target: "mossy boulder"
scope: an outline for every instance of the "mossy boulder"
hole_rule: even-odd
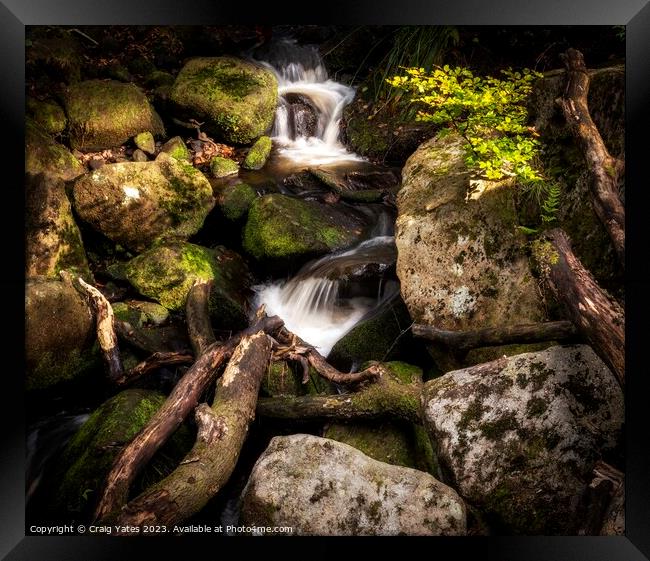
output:
[[[88,281],[92,279],[79,230],[72,214],[71,206],[66,194],[64,181],[56,176],[41,174],[35,176],[25,175],[25,225],[26,277],[45,277],[59,280],[59,271],[66,269],[76,276],[81,276]]]
[[[95,324],[93,314],[86,302],[71,285],[57,280],[32,279],[27,281],[25,289],[25,348],[26,370],[26,390],[46,389],[60,383],[79,379],[95,369],[100,376],[102,371],[101,359],[98,354],[91,351],[95,338]]]
[[[474,180],[465,163],[463,140],[453,135],[434,138],[421,145],[407,161],[402,173],[402,187],[397,196],[398,215],[396,223],[397,273],[401,283],[401,294],[414,322],[451,330],[466,330],[536,322],[544,319],[544,310],[535,279],[531,273],[526,252],[526,239],[519,229],[512,182]]]
[[[358,368],[363,362],[372,360],[379,361],[394,360],[400,358],[412,358],[411,348],[413,343],[413,339],[408,329],[412,322],[405,304],[399,297],[385,303],[382,307],[369,317],[361,321],[337,342],[328,355],[328,360],[339,369],[346,372],[353,368]]]
[[[257,198],[257,192],[249,185],[244,183],[240,183],[235,185],[229,186],[223,190],[218,198],[218,203],[224,216],[230,220],[235,221],[245,216],[254,200]]]
[[[43,101],[30,97],[26,102],[27,115],[31,118],[33,122],[45,132],[52,135],[57,135],[62,133],[65,129],[67,125],[67,119],[62,107],[58,103],[51,101]]]
[[[226,143],[237,144],[249,144],[266,132],[272,126],[277,102],[277,80],[271,71],[259,65],[233,57],[201,57],[192,59],[186,63],[177,76],[169,96],[170,101],[179,117],[183,119],[194,118],[204,122],[203,128],[211,135]]]
[[[623,394],[615,377],[587,345],[554,346],[542,352],[515,355],[495,364],[495,370],[489,374],[465,369],[450,372],[425,384],[422,401],[426,425],[432,440],[436,442],[439,459],[449,471],[462,497],[482,511],[497,533],[560,535],[574,535],[581,520],[577,510],[581,498],[590,483],[595,462],[619,446],[624,418]]]
[[[248,152],[242,166],[244,169],[253,170],[259,170],[265,165],[271,151],[272,145],[271,139],[267,136],[261,136],[255,143]]]
[[[188,243],[175,243],[155,247],[131,260],[126,266],[126,274],[129,281],[140,293],[155,300],[170,310],[184,310],[187,295],[195,280],[213,281],[209,304],[211,316],[215,326],[229,330],[241,329],[247,325],[248,308],[247,303],[250,286],[250,274],[245,264],[239,255],[220,246],[211,249]]]
[[[164,135],[164,127],[162,121],[144,94],[137,86],[112,80],[89,80],[69,86],[64,96],[64,104],[69,123],[69,132],[71,147],[84,151],[97,151],[121,145],[134,136],[147,130],[156,136]]]
[[[25,173],[36,175],[40,173],[46,173],[58,176],[67,181],[82,175],[85,171],[83,165],[62,145],[54,141],[50,135],[45,132],[35,123],[31,119],[27,119],[25,133]]]
[[[130,389],[121,392],[108,400],[95,410],[72,438],[65,448],[56,468],[61,475],[57,488],[52,491],[54,506],[65,517],[82,520],[91,516],[113,462],[121,450],[147,423],[165,401],[165,396],[154,391],[141,389]],[[134,483],[131,490],[134,496],[170,473],[192,446],[191,432],[183,425],[153,458],[147,467]]]
[[[239,167],[237,163],[231,159],[219,156],[216,156],[211,159],[210,166],[212,175],[216,178],[221,178],[236,174],[239,172]]]
[[[165,324],[169,318],[169,311],[163,306],[152,302],[132,300],[121,302],[115,302],[111,304],[116,319],[129,323],[132,327],[142,327],[146,325],[152,325],[159,326]]]
[[[180,161],[162,152],[155,161],[108,164],[78,179],[73,185],[74,207],[81,218],[110,239],[138,253],[160,240],[183,240],[196,233],[201,227],[207,215],[214,205],[211,185],[202,173],[187,162]]]
[[[152,155],[155,153],[155,141],[152,133],[148,131],[145,131],[134,136],[133,140],[137,148],[141,150],[147,154]]]
[[[185,143],[181,137],[177,136],[173,137],[163,144],[161,148],[161,152],[165,152],[175,159],[183,161],[188,161],[190,158],[190,154],[188,149]]]
[[[328,206],[312,201],[307,201],[279,194],[270,194],[255,199],[249,209],[248,218],[243,235],[243,245],[245,250],[258,260],[273,259],[287,259],[319,255],[348,246],[358,240],[361,234],[361,225],[355,222],[353,217],[337,210],[332,206]]]
[[[255,465],[242,495],[241,524],[259,526],[292,526],[295,535],[464,535],[466,531],[466,507],[454,490],[424,472],[376,461],[351,446],[332,440],[303,434],[275,437]]]
[[[173,75],[167,72],[158,70],[154,70],[147,75],[145,79],[145,83],[147,87],[154,88],[165,86],[170,86],[174,83],[175,79]]]

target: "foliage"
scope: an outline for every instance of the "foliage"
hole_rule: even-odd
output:
[[[548,225],[556,221],[561,202],[562,186],[561,182],[556,180],[536,180],[534,181],[524,181],[520,182],[522,192],[524,196],[535,201],[540,210],[540,216],[542,225]],[[535,234],[539,231],[534,228],[528,228],[524,226],[519,226],[520,230],[526,234]]]
[[[530,181],[543,179],[540,173],[532,164],[541,149],[535,129],[526,125],[528,116],[525,103],[532,88],[533,83],[541,74],[524,69],[521,73],[502,69],[504,78],[474,76],[468,68],[451,68],[446,65],[428,72],[422,68],[405,68],[406,75],[393,77],[387,81],[392,86],[410,93],[412,101],[418,104],[417,120],[438,124],[461,135],[466,142],[466,162],[470,168],[478,168],[487,179],[499,179],[508,176]]]

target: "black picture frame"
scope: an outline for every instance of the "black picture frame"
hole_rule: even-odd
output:
[[[24,31],[26,25],[145,24],[339,24],[572,25],[626,25],[626,205],[627,223],[626,304],[627,377],[626,400],[626,537],[516,537],[436,538],[422,545],[436,555],[481,556],[502,561],[641,561],[650,558],[650,458],[646,425],[648,373],[642,353],[648,334],[650,260],[646,258],[648,241],[643,192],[650,189],[645,168],[650,121],[650,0],[495,1],[467,0],[420,2],[413,0],[331,0],[326,3],[273,2],[248,8],[242,3],[201,0],[185,3],[174,0],[97,2],[89,0],[2,0],[0,7],[0,110],[2,133],[9,142],[1,160],[6,212],[2,220],[2,260],[6,264],[0,275],[0,293],[6,301],[4,322],[9,328],[2,341],[6,356],[0,429],[2,468],[0,479],[0,556],[10,561],[109,560],[138,558],[175,559],[204,555],[198,547],[205,545],[210,555],[226,554],[209,538],[25,537],[24,518],[24,479],[23,366],[22,362],[23,334],[24,253],[22,243],[24,204],[21,193],[24,134]],[[337,555],[352,542],[348,539],[308,540],[295,538],[265,539],[239,538],[237,547],[255,546],[268,555],[275,548],[290,552],[300,550],[306,554]],[[374,551],[410,551],[412,538],[365,540],[360,544],[367,556]]]

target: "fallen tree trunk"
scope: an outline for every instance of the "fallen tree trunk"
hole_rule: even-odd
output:
[[[208,308],[208,304],[211,287],[211,283],[206,281],[197,280],[191,288],[187,297],[186,304],[186,318],[189,336],[194,352],[197,357],[203,354],[208,347],[217,340],[216,339],[210,321]]]
[[[625,380],[625,312],[613,297],[600,288],[590,273],[584,268],[571,249],[570,243],[565,233],[560,229],[554,229],[545,233],[546,241],[538,241],[533,252],[539,267],[557,301],[562,303],[568,316],[603,361],[608,365],[623,388]]]
[[[116,518],[116,524],[125,526],[170,525],[184,520],[197,512],[217,493],[230,477],[247,434],[249,424],[254,416],[260,384],[266,370],[271,350],[271,340],[263,331],[254,335],[243,338],[235,350],[230,361],[218,383],[212,407],[202,404],[196,410],[198,433],[195,445],[178,467],[167,477],[127,504]]]
[[[109,380],[115,382],[123,377],[124,373],[114,323],[114,313],[111,305],[100,291],[87,283],[80,276],[76,280],[76,284],[85,294],[90,300],[95,312],[96,320],[97,338],[102,354]]]
[[[262,320],[231,338],[224,343],[214,343],[196,361],[174,388],[163,405],[150,420],[147,424],[121,452],[117,457],[108,475],[105,487],[95,512],[95,519],[100,520],[121,507],[126,501],[131,483],[156,452],[167,440],[196,406],[200,397],[213,380],[220,365],[229,359],[232,353],[243,337],[262,331],[271,332],[280,328],[283,324],[282,320],[276,316]]]
[[[443,345],[458,353],[466,352],[475,348],[505,345],[517,343],[530,343],[555,340],[560,341],[575,338],[577,330],[571,321],[555,321],[533,324],[526,324],[467,331],[450,331],[424,325],[416,324],[412,325],[412,332],[414,336],[424,338]]]
[[[568,49],[563,57],[567,71],[567,83],[565,96],[555,101],[561,108],[569,126],[581,144],[591,176],[591,188],[594,210],[604,225],[610,237],[621,264],[625,264],[625,210],[618,193],[618,182],[624,171],[624,162],[613,157],[609,153],[595,124],[591,117],[588,106],[589,78],[582,53],[574,49]]]
[[[123,376],[114,381],[117,386],[124,386],[132,383],[146,374],[154,370],[167,366],[186,364],[192,364],[194,361],[194,357],[192,354],[180,352],[157,352],[138,364],[128,371],[124,372]]]

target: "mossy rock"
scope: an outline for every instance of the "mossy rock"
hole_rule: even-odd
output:
[[[261,394],[269,397],[286,396],[315,395],[332,394],[332,386],[311,367],[309,369],[309,381],[305,384],[302,383],[302,370],[298,368],[293,364],[287,361],[274,361],[269,364],[266,374],[261,383]]]
[[[76,40],[66,31],[62,29],[40,29],[30,35],[30,42],[25,51],[26,66],[28,73],[34,75],[43,72],[54,80],[70,83],[79,82],[81,75],[81,50]]]
[[[25,334],[26,390],[40,390],[78,379],[94,371],[101,376],[102,368],[99,353],[91,351],[96,337],[93,313],[85,301],[73,287],[59,280],[32,279],[27,281],[25,289]]]
[[[411,350],[413,339],[408,329],[412,322],[405,305],[398,297],[388,303],[380,310],[370,317],[360,322],[335,344],[328,356],[328,360],[340,370],[346,372],[366,361],[388,361],[400,358],[412,358]]]
[[[95,410],[66,446],[56,468],[61,475],[58,487],[53,492],[53,507],[64,516],[85,520],[91,515],[102,490],[105,478],[119,452],[147,423],[165,401],[165,396],[154,391],[141,389],[129,389],[115,395]],[[131,494],[135,496],[170,473],[192,446],[192,434],[184,424],[174,434],[161,450],[157,452],[143,472],[132,485]]]
[[[154,88],[165,86],[170,86],[174,83],[175,79],[173,75],[167,72],[162,71],[158,70],[155,70],[147,75],[145,79],[145,83],[147,87]]]
[[[145,131],[134,136],[133,140],[137,148],[150,155],[153,155],[155,152],[155,141],[152,133],[148,131]]]
[[[246,327],[248,310],[247,303],[250,286],[250,274],[245,264],[239,255],[220,246],[211,249],[188,243],[176,243],[165,245],[159,245],[131,260],[126,266],[126,274],[129,281],[140,293],[155,300],[170,310],[183,310],[189,292],[195,280],[213,281],[210,297],[209,308],[215,326],[228,330],[236,330]]]
[[[210,167],[212,174],[215,178],[221,178],[236,174],[239,172],[239,167],[237,163],[231,159],[219,156],[216,156],[211,159]]]
[[[161,148],[161,152],[165,152],[175,159],[183,161],[189,161],[190,157],[190,152],[182,138],[178,136],[173,137],[163,144]]]
[[[219,205],[225,217],[230,220],[235,221],[245,216],[254,200],[257,198],[257,193],[250,185],[243,183],[226,187],[219,197]]]
[[[277,102],[277,81],[273,73],[264,67],[233,57],[203,57],[192,59],[186,63],[178,75],[170,93],[170,100],[180,118],[185,119],[189,117],[202,121],[206,132],[226,143],[239,144],[249,144],[266,132],[272,126]]]
[[[151,105],[143,92],[133,84],[127,84],[112,80],[89,80],[70,86],[64,95],[64,104],[69,121],[70,142],[72,147],[84,151],[96,151],[111,148],[123,144],[130,138],[146,130],[157,136],[164,135],[164,127],[161,119]]]
[[[166,153],[160,153],[155,161],[108,164],[78,179],[73,186],[74,206],[80,217],[111,240],[137,252],[142,251],[156,242],[167,240],[185,240],[201,228],[206,217],[214,205],[211,185],[201,172],[186,162],[177,160]]]
[[[120,320],[128,323],[135,327],[142,327],[149,324],[159,326],[167,322],[169,318],[169,312],[164,306],[151,302],[130,300],[123,302],[116,302],[111,304],[115,317]]]
[[[268,136],[261,136],[255,143],[248,152],[242,166],[244,169],[253,170],[259,170],[265,165],[271,152],[272,142]]]
[[[67,119],[62,107],[58,103],[51,101],[43,101],[30,97],[26,102],[27,115],[31,118],[33,122],[45,132],[52,135],[57,135],[62,133],[65,129],[67,125]]]
[[[56,142],[35,123],[27,118],[25,133],[25,173],[34,175],[45,173],[55,175],[67,181],[82,175],[85,171],[83,165],[62,145]]]
[[[71,206],[66,194],[64,181],[58,177],[41,174],[37,176],[25,175],[25,206],[26,278],[41,277],[59,279],[59,271],[66,269],[76,276],[81,276],[89,282],[92,278],[79,229],[73,217]]]
[[[255,199],[249,209],[248,218],[243,235],[243,248],[258,260],[273,259],[289,259],[297,257],[318,255],[348,246],[355,242],[361,233],[359,225],[354,223],[350,217],[336,211],[332,208],[312,201],[306,201],[279,194],[270,194]]]

